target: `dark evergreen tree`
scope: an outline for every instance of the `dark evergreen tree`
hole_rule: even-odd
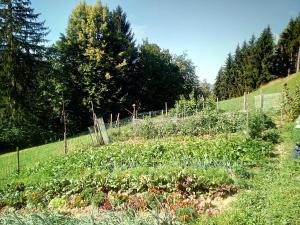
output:
[[[294,19],[291,19],[289,23],[282,33],[281,32],[280,37],[278,43],[278,52],[280,49],[280,54],[277,59],[277,63],[281,63],[281,68],[286,69],[287,67],[286,75],[293,73],[300,70],[300,20],[300,16],[299,16]]]
[[[35,100],[36,90],[38,86],[38,68],[40,68],[43,59],[44,49],[43,42],[45,42],[44,38],[47,34],[47,28],[44,27],[44,22],[38,22],[39,14],[34,13],[30,0],[1,0],[0,23],[0,63],[2,68],[0,72],[1,94],[6,99],[7,105],[7,116],[14,120],[18,111],[23,114],[33,111]]]
[[[275,47],[273,35],[271,31],[271,29],[268,25],[268,27],[264,29],[260,36],[257,40],[256,45],[257,55],[256,53],[257,61],[258,62],[259,62],[257,69],[258,69],[258,73],[259,75],[255,81],[255,87],[253,88],[258,88],[261,84],[265,83],[277,77],[274,75],[272,75],[273,64],[274,58],[274,51]]]

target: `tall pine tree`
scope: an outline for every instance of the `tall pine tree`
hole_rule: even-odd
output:
[[[25,114],[33,111],[38,83],[38,69],[42,63],[44,50],[45,50],[43,44],[45,42],[44,38],[47,34],[47,28],[45,28],[44,23],[39,21],[39,14],[34,13],[34,10],[32,9],[30,0],[1,0],[0,9],[0,63],[1,67],[0,76],[0,94],[6,103],[6,115],[12,121],[16,120],[21,114]]]

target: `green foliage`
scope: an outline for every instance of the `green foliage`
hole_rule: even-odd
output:
[[[131,210],[127,210],[124,212],[104,212],[99,215],[84,217],[77,218],[65,215],[54,213],[49,213],[45,212],[37,214],[36,213],[28,214],[11,213],[0,216],[0,223],[4,225],[19,225],[20,223],[24,225],[30,225],[35,224],[46,225],[50,224],[55,225],[115,225],[152,225],[157,224],[172,225],[177,224],[176,220],[172,216],[168,214],[163,215],[156,211],[150,211],[149,215],[142,215],[137,212]]]
[[[283,104],[282,102],[284,113],[289,121],[294,121],[300,114],[300,85],[296,86],[294,94],[291,94],[288,88],[287,84],[284,85],[283,94]]]
[[[103,192],[99,191],[98,191],[92,196],[92,200],[91,200],[93,205],[97,207],[98,207],[104,203],[105,198],[105,194]]]
[[[12,149],[16,147],[22,148],[41,143],[43,142],[43,140],[47,138],[49,134],[48,134],[39,126],[35,124],[25,124],[18,126],[12,126],[7,123],[1,123],[0,121],[0,151],[1,149],[5,150]]]
[[[300,143],[300,129],[293,129],[292,134],[292,138],[294,145],[296,143]],[[294,124],[291,125],[294,127]]]
[[[292,18],[289,22],[285,29],[281,33],[279,38],[278,43],[276,54],[275,68],[275,72],[278,72],[281,76],[285,76],[300,71],[296,71],[297,69],[297,64],[299,67],[299,62],[297,62],[298,53],[300,45],[300,18],[299,14],[296,18]]]
[[[300,46],[299,36],[300,20],[300,15],[294,19],[292,19],[281,34],[277,46],[275,46],[273,35],[269,26],[263,30],[258,38],[252,37],[248,42],[244,42],[241,47],[238,45],[234,54],[229,54],[227,58],[224,66],[222,66],[218,73],[214,88],[215,95],[221,99],[228,99],[234,97],[242,96],[244,92],[255,90],[261,86],[261,85],[279,77],[283,77],[295,72],[297,67],[298,53]]]
[[[166,137],[172,135],[189,135],[193,136],[206,135],[215,135],[221,133],[232,133],[243,130],[245,126],[245,115],[241,113],[220,113],[214,110],[210,111],[208,110],[204,110],[192,116],[185,118],[163,119],[155,121],[156,120],[149,120],[143,121],[137,124],[133,129],[132,135],[148,138]],[[192,113],[195,106],[192,101],[188,101],[186,108],[186,112]],[[213,108],[214,105],[210,107]]]
[[[75,207],[81,207],[90,204],[100,205],[104,203],[107,196],[113,206],[120,205],[128,200],[128,194],[142,193],[153,188],[169,193],[180,191],[188,194],[197,193],[205,193],[209,190],[216,190],[224,185],[232,185],[238,180],[233,180],[230,174],[230,170],[235,171],[236,163],[243,165],[258,165],[272,152],[272,145],[268,142],[252,140],[246,140],[240,136],[233,136],[229,138],[220,138],[213,140],[191,140],[184,144],[163,142],[158,144],[130,145],[114,145],[102,147],[99,152],[94,149],[81,151],[45,164],[40,164],[33,168],[25,170],[18,176],[10,181],[11,185],[7,188],[3,187],[5,191],[0,200],[3,204],[21,208],[25,206],[36,206],[39,200],[42,207],[53,201],[50,206],[56,202],[56,198],[62,198]],[[25,181],[25,185],[14,185],[14,180]],[[109,196],[103,194],[110,192]]]
[[[187,73],[183,75],[183,71],[180,71],[185,63],[183,60],[180,65],[173,62],[173,58],[168,49],[162,49],[156,44],[145,41],[139,46],[138,60],[136,66],[137,76],[134,81],[135,91],[136,93],[134,97],[139,108],[144,111],[160,109],[165,106],[164,105],[166,101],[170,107],[173,106],[178,97],[186,92],[185,87],[185,79],[193,79],[194,73],[191,74]]]
[[[300,192],[299,179],[298,181],[300,171],[299,160],[292,160],[290,157],[290,152],[294,143],[291,139],[291,133],[294,127],[289,124],[281,130],[284,140],[282,149],[283,153],[279,157],[272,161],[261,166],[259,171],[256,171],[256,175],[247,179],[251,184],[251,191],[247,190],[242,190],[237,196],[234,202],[221,214],[214,216],[204,216],[199,218],[197,222],[193,223],[198,225],[203,224],[222,224],[226,225],[235,224],[256,224],[260,225],[269,224],[299,224],[300,202],[300,197],[298,193]]]
[[[249,122],[249,136],[254,139],[258,138],[262,138],[264,140],[268,141],[272,141],[273,143],[277,143],[278,141],[279,136],[275,129],[276,129],[276,126],[270,117],[263,113],[255,113],[250,117]]]
[[[64,199],[60,197],[56,197],[54,198],[50,201],[48,206],[50,209],[59,210],[66,205],[66,200],[64,200]]]

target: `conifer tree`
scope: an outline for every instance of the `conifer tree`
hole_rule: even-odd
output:
[[[257,56],[257,62],[259,62],[258,67],[258,71],[259,75],[256,81],[255,88],[257,88],[262,84],[267,82],[275,78],[277,76],[272,75],[272,71],[274,58],[274,51],[275,47],[273,35],[271,31],[271,29],[268,25],[268,27],[264,29],[257,41],[256,45],[257,49],[257,53],[256,58]]]
[[[33,110],[36,94],[36,90],[38,86],[38,70],[42,63],[44,51],[45,49],[43,45],[45,36],[46,36],[48,31],[43,22],[39,22],[39,14],[35,13],[31,6],[30,0],[1,0],[0,7],[0,67],[2,68],[0,72],[0,95],[4,96],[7,115],[11,120],[15,120],[17,111],[22,112],[18,115],[24,114]]]
[[[278,47],[280,50],[281,55],[278,55],[278,56],[282,62],[281,61],[283,67],[287,67],[287,74],[290,74],[300,70],[300,15],[294,19],[291,19],[289,23],[282,33],[281,32],[280,37],[278,43]]]

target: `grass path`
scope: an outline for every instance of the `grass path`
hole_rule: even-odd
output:
[[[205,216],[194,223],[198,225],[203,224],[253,224],[257,225],[274,224],[288,224],[295,225],[300,224],[300,159],[296,160],[291,160],[291,152],[294,146],[292,138],[292,131],[291,127],[282,128],[282,137],[283,143],[277,146],[276,152],[277,156],[273,158],[262,168],[256,171],[255,176],[249,180],[249,188],[243,190],[237,195],[237,199],[222,213],[214,217]]]

